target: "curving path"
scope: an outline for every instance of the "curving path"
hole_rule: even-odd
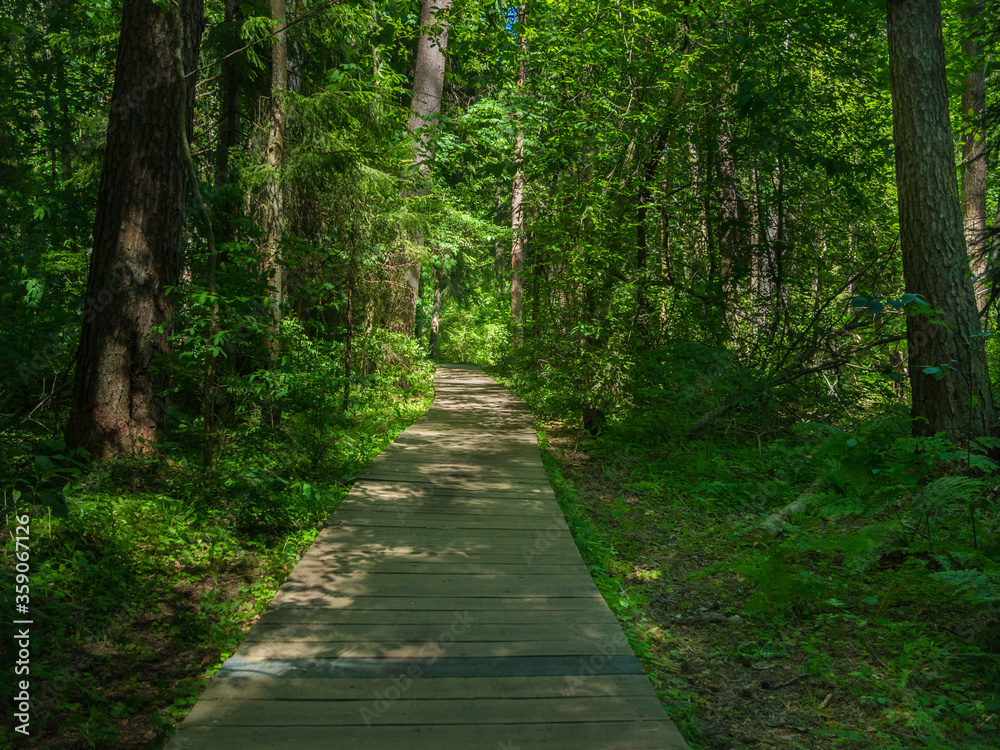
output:
[[[687,747],[668,718],[616,621],[596,589],[572,539],[540,461],[532,415],[523,402],[475,368],[442,365],[436,373],[433,407],[369,465],[234,656],[227,660],[169,745],[175,748],[219,750],[274,747],[364,750],[633,750],[681,750]]]

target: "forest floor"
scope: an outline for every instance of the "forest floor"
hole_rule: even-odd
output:
[[[672,716],[694,749],[1000,748],[996,710],[1000,612],[972,611],[928,579],[925,560],[890,550],[862,573],[846,568],[841,554],[804,543],[795,525],[784,539],[765,545],[753,542],[750,533],[770,510],[783,505],[810,481],[792,441],[762,442],[751,433],[686,442],[614,425],[598,440],[565,423],[541,422],[543,462],[595,581],[619,619]],[[408,387],[377,392],[344,424],[297,423],[290,413],[285,436],[247,437],[230,448],[210,489],[195,465],[180,460],[129,463],[86,475],[73,492],[74,513],[62,520],[39,514],[32,519],[32,605],[38,609],[31,668],[37,703],[31,748],[157,748],[196,699],[204,680],[235,648],[344,493],[353,475],[429,404],[429,372]],[[0,749],[16,746],[8,713],[0,716]],[[173,446],[173,456],[197,455],[197,441]],[[9,674],[12,651],[0,651],[0,667]],[[3,563],[12,560],[10,543],[2,551]],[[14,587],[0,585],[1,601]]]
[[[992,623],[975,619],[964,606],[921,595],[916,568],[897,555],[883,559],[864,577],[836,567],[837,557],[807,551],[798,556],[776,543],[772,551],[751,543],[750,533],[774,503],[774,485],[789,489],[778,452],[769,452],[758,443],[662,442],[653,446],[618,435],[596,440],[563,423],[552,422],[540,426],[546,466],[593,576],[623,625],[644,666],[658,685],[663,703],[694,749],[715,750],[746,748],[997,748],[997,712],[987,710],[992,690],[983,651],[972,645]]]
[[[14,734],[12,713],[0,711],[0,748],[120,748],[140,750],[159,748],[197,699],[206,681],[239,644],[340,501],[361,469],[431,404],[431,368],[424,367],[415,376],[359,389],[351,416],[337,421],[322,413],[322,425],[288,409],[281,429],[233,437],[219,459],[214,478],[207,481],[198,461],[198,430],[176,432],[161,458],[124,462],[86,472],[67,495],[72,511],[65,519],[52,516],[38,505],[22,509],[31,514],[32,700],[30,738]],[[0,575],[13,570],[13,524],[6,544],[0,547]],[[0,649],[0,667],[5,675],[13,674],[13,650]],[[12,680],[0,683],[4,706],[13,699]],[[13,595],[13,586],[0,578],[0,604]]]

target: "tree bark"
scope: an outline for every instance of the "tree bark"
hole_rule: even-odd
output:
[[[645,347],[648,343],[652,313],[647,291],[648,283],[648,265],[649,246],[647,229],[648,211],[652,198],[652,189],[655,176],[662,159],[668,133],[668,129],[664,128],[659,131],[652,144],[651,150],[641,171],[642,179],[637,193],[636,214],[636,240],[637,244],[636,263],[637,267],[636,292],[636,323],[641,346]]]
[[[985,135],[983,118],[985,107],[985,69],[981,66],[965,75],[962,97],[962,168],[961,199],[964,228],[973,277],[978,309],[981,315],[988,301],[987,271],[990,264],[985,241],[987,212],[986,203],[986,160]],[[982,8],[981,0],[967,0],[962,11],[962,16],[967,23],[972,21]],[[973,36],[969,33],[963,45],[963,52],[971,57],[979,57],[980,51]]]
[[[288,89],[287,32],[281,31],[273,37],[271,64],[271,109],[265,156],[268,178],[263,195],[263,227],[265,238],[262,268],[271,281],[271,313],[272,323],[268,332],[267,345],[272,369],[276,368],[281,346],[280,338],[284,280],[280,244],[283,236],[284,216],[283,186],[281,176],[283,164],[286,111],[285,93]],[[271,0],[271,17],[276,28],[284,28],[286,12],[285,0]],[[270,404],[270,418],[272,426],[280,423],[280,404],[276,401]]]
[[[354,314],[354,277],[355,271],[354,264],[350,263],[348,270],[347,304],[346,317],[345,362],[345,375],[343,399],[343,414],[349,413],[352,374],[353,368],[353,336]]]
[[[215,159],[215,183],[219,188],[232,184],[236,178],[230,162],[231,151],[236,146],[239,134],[239,75],[241,55],[234,55],[225,59],[221,64],[222,69],[219,81],[220,116]],[[239,0],[225,0],[224,18],[227,25],[232,29],[241,17]],[[229,210],[236,209],[227,203],[225,208]],[[239,37],[233,34],[234,42],[238,41]]]
[[[907,317],[907,342],[915,435],[932,435],[943,430],[955,438],[988,435],[993,431],[994,411],[985,352],[971,280],[954,165],[954,150],[950,127],[940,6],[939,0],[888,0],[888,39],[901,248],[906,292],[920,295],[937,313],[938,321],[922,314]]]
[[[80,345],[78,349],[70,413],[66,428],[67,445],[87,450],[94,460],[107,460],[123,455],[151,452],[166,421],[166,405],[162,395],[171,351],[167,332],[162,328],[173,315],[173,303],[165,289],[177,283],[187,175],[176,113],[181,89],[174,62],[175,37],[168,16],[150,0],[125,0],[109,119],[106,153],[102,170]],[[181,0],[182,57],[185,70],[195,70],[204,23],[202,0]],[[194,81],[187,86],[187,112],[193,109]]]
[[[445,54],[447,49],[449,24],[448,16],[453,0],[423,0],[421,7],[420,28],[415,64],[412,101],[408,124],[409,130],[418,136],[414,151],[414,160],[424,178],[429,177],[430,167],[429,160],[433,158],[432,138],[436,123],[434,119],[440,112],[444,88]]]
[[[525,184],[523,163],[524,151],[523,132],[519,124],[515,133],[514,151],[514,161],[516,169],[512,185],[511,208],[512,233],[510,294],[512,326],[515,342],[520,345],[523,310],[523,268],[525,248],[524,209],[523,205]],[[528,10],[525,1],[519,5],[517,26],[519,37],[518,43],[519,57],[516,88],[518,94],[522,93],[526,80],[526,57],[527,49],[524,33]]]
[[[420,26],[415,63],[411,109],[407,127],[415,135],[414,158],[421,180],[426,181],[430,179],[430,162],[433,157],[432,136],[441,107],[444,89],[445,55],[447,49],[449,24],[448,16],[453,0],[423,0],[421,7]],[[406,335],[414,335],[422,267],[419,259],[403,258],[404,303],[402,316],[395,330]],[[416,237],[417,246],[423,245],[423,235]]]
[[[238,105],[239,63],[236,56],[223,60],[220,81],[220,118],[215,160],[214,179],[215,185],[221,196],[219,208],[221,212],[221,239],[225,242],[232,238],[234,223],[232,219],[237,207],[226,188],[234,181],[236,176],[230,162],[231,151],[236,145],[238,134],[239,109]],[[219,331],[219,305],[217,295],[217,272],[219,257],[214,240],[210,246],[206,274],[206,289],[210,297],[208,340],[206,347],[203,377],[203,444],[202,457],[203,467],[210,472],[214,462],[216,439],[216,406],[217,357],[215,353],[215,340]],[[236,22],[240,14],[238,0],[225,0],[224,20],[231,28]],[[206,237],[211,231],[210,218],[206,216]]]

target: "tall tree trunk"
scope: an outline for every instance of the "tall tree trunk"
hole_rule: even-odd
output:
[[[181,86],[175,67],[175,33],[166,14],[150,0],[125,0],[109,119],[106,151],[101,177],[80,344],[78,348],[70,414],[66,428],[67,445],[86,449],[96,461],[151,451],[165,423],[166,411],[163,393],[170,354],[168,334],[160,329],[173,316],[173,303],[166,289],[177,284],[187,173],[177,115]],[[202,0],[180,0],[183,66],[190,71],[196,68],[204,23]],[[187,87],[187,113],[193,108],[195,86],[192,80]]]
[[[281,31],[273,37],[271,64],[271,109],[265,156],[268,175],[263,198],[263,227],[265,238],[262,266],[271,283],[271,310],[272,324],[269,330],[267,343],[271,367],[276,368],[280,351],[281,311],[283,300],[283,270],[280,244],[283,236],[284,210],[282,175],[286,116],[285,93],[288,87],[287,40],[286,31]],[[276,28],[285,27],[285,0],[271,0],[271,16]],[[270,404],[270,417],[272,426],[280,423],[280,404],[275,401]]]
[[[523,288],[523,268],[525,248],[524,207],[524,169],[523,165],[524,149],[523,132],[519,124],[515,133],[514,151],[514,161],[516,169],[512,185],[511,210],[512,232],[510,297],[511,301],[511,315],[515,342],[520,345],[521,339]],[[516,87],[518,94],[522,93],[526,80],[526,53],[525,26],[528,12],[527,3],[522,1],[519,6],[517,26],[519,38],[518,43],[519,57]]]
[[[987,210],[986,205],[986,180],[985,135],[983,118],[985,107],[985,69],[980,65],[965,76],[962,98],[962,170],[961,199],[965,236],[971,263],[978,309],[981,315],[988,301],[987,271],[990,264],[985,239]],[[982,8],[981,0],[967,0],[963,8],[962,17],[970,24]],[[963,45],[963,52],[971,57],[979,57],[980,51],[970,31]]]
[[[408,122],[409,130],[417,136],[414,146],[414,160],[422,180],[430,180],[430,161],[433,157],[432,138],[436,125],[435,118],[440,112],[444,89],[445,55],[448,43],[449,13],[453,0],[423,0],[421,7],[420,27],[415,64],[411,109]],[[407,335],[414,335],[416,314],[422,272],[421,263],[416,259],[404,259],[403,267],[404,293],[403,313],[396,330]],[[418,246],[423,245],[423,235],[416,237]]]
[[[234,55],[223,60],[219,80],[220,115],[215,160],[215,183],[217,187],[224,187],[233,183],[236,178],[230,162],[232,149],[236,146],[239,135],[239,95],[240,55]],[[225,23],[231,30],[241,17],[239,0],[225,0]],[[227,203],[224,207],[227,213],[236,208]],[[232,34],[234,44],[240,40],[237,34]]]
[[[649,205],[652,200],[652,190],[653,182],[665,148],[668,131],[665,127],[656,136],[651,146],[651,150],[641,171],[642,179],[637,193],[636,216],[636,241],[637,245],[636,260],[637,269],[636,290],[636,313],[637,331],[643,348],[648,342],[652,314],[647,291],[648,283],[648,263],[649,247],[647,227]]]
[[[939,0],[888,0],[888,38],[900,234],[906,293],[919,294],[939,313],[936,321],[925,315],[907,316],[908,367],[912,390],[912,410],[915,434],[932,435],[942,430],[957,438],[992,434],[994,412],[983,339],[977,337],[980,327],[969,269],[954,163],[953,141],[951,136]]]
[[[221,203],[221,238],[224,242],[232,239],[234,222],[231,218],[237,207],[226,189],[233,181],[235,176],[230,164],[231,150],[237,145],[239,112],[238,105],[238,59],[234,56],[223,61],[220,79],[220,118],[215,160],[214,179],[216,188],[222,196]],[[214,241],[209,249],[206,279],[206,288],[210,297],[208,343],[206,347],[203,377],[203,440],[202,461],[205,468],[210,470],[214,462],[216,438],[216,407],[217,357],[215,353],[215,342],[219,329],[219,306],[217,296],[217,269],[219,258]],[[237,21],[239,10],[238,0],[225,0],[225,22],[231,26]]]
[[[56,80],[59,109],[60,143],[61,180],[64,184],[72,178],[72,159],[71,155],[72,145],[71,129],[72,125],[69,111],[67,85],[65,71],[66,62],[63,54],[59,53],[55,60],[56,70]]]
[[[345,356],[345,375],[343,401],[343,411],[345,415],[349,412],[352,373],[353,369],[353,336],[354,314],[354,285],[355,265],[351,261],[348,268],[348,277],[346,323]]]
[[[421,7],[420,28],[415,64],[411,109],[408,122],[409,130],[418,136],[414,149],[414,160],[424,178],[429,177],[430,168],[429,160],[434,156],[431,142],[436,123],[434,119],[440,112],[444,88],[445,54],[447,49],[449,24],[448,15],[453,0],[423,0]]]

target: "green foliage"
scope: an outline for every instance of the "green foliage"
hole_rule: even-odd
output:
[[[302,359],[288,369],[284,432],[229,428],[229,442],[209,483],[197,467],[199,442],[187,437],[200,426],[181,421],[168,444],[170,463],[159,457],[106,464],[88,469],[37,444],[11,465],[18,474],[3,481],[4,521],[21,512],[31,516],[31,603],[38,649],[32,660],[33,685],[40,700],[33,714],[33,731],[48,731],[97,747],[116,742],[123,722],[133,715],[164,734],[171,732],[167,717],[182,718],[198,696],[205,670],[232,653],[249,624],[261,613],[292,566],[314,538],[361,468],[427,407],[430,371],[411,344],[386,334],[358,347],[381,371],[357,380],[350,413],[338,418],[339,401],[322,402],[331,375],[322,368],[330,361],[319,343],[300,338],[294,356]],[[0,567],[0,605],[13,610],[13,566]],[[47,492],[63,500],[67,510],[61,517],[43,506]],[[307,439],[313,428],[330,444],[319,458]],[[15,546],[9,534],[0,553],[10,560]],[[0,656],[0,669],[12,670],[10,650]],[[13,682],[5,682],[0,697],[9,702]],[[288,343],[302,332],[289,324]],[[159,665],[168,654],[174,666]]]
[[[499,362],[508,350],[508,311],[493,298],[480,297],[468,300],[465,307],[454,305],[448,307],[442,319],[442,332],[439,342],[439,359],[446,362],[469,363],[490,366]]]

